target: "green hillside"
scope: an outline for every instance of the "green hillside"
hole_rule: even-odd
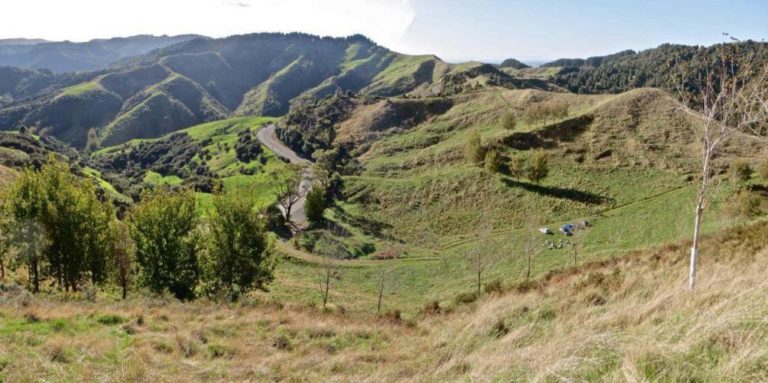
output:
[[[134,138],[152,138],[197,124],[233,116],[280,116],[286,113],[293,100],[310,101],[328,96],[340,90],[375,96],[393,96],[411,93],[417,96],[429,96],[455,94],[488,86],[519,88],[553,89],[552,85],[540,79],[522,79],[514,78],[490,65],[469,64],[449,65],[433,55],[412,56],[395,53],[359,35],[343,38],[323,38],[302,34],[254,34],[217,39],[196,39],[152,52],[144,56],[124,61],[114,69],[94,73],[83,82],[56,87],[60,81],[47,80],[48,91],[15,104],[10,102],[23,93],[9,80],[8,106],[0,102],[0,129],[13,129],[25,125],[51,134],[79,147],[86,146],[88,130],[95,129],[103,146],[116,145]]]
[[[276,186],[291,174],[286,164],[275,157],[271,152],[254,141],[251,145],[259,145],[260,156],[243,163],[237,156],[238,139],[244,135],[255,136],[256,130],[275,119],[256,117],[238,117],[197,125],[154,139],[134,139],[118,146],[106,147],[94,153],[93,158],[94,166],[100,170],[103,177],[112,182],[119,191],[137,198],[143,188],[170,185],[182,185],[192,187],[197,191],[203,210],[207,209],[211,192],[220,185],[227,191],[245,192],[252,197],[255,205],[265,207],[274,203],[276,199]]]
[[[526,241],[534,231],[536,251],[533,271],[536,275],[573,263],[573,246],[551,249],[541,247],[544,240],[577,242],[580,260],[603,259],[678,239],[692,231],[693,218],[689,210],[696,190],[691,178],[697,168],[692,130],[696,123],[676,107],[676,101],[655,89],[640,89],[614,96],[583,96],[571,94],[497,88],[471,94],[451,97],[448,109],[429,108],[430,100],[394,100],[376,103],[359,102],[335,128],[337,141],[360,161],[362,172],[344,177],[345,197],[325,216],[351,234],[342,238],[348,253],[342,257],[361,257],[346,263],[334,297],[340,305],[357,307],[375,304],[375,275],[385,270],[397,283],[391,290],[399,310],[416,310],[429,299],[448,302],[473,285],[471,254],[478,251],[497,254],[488,267],[486,279],[516,283],[526,276]],[[508,159],[542,149],[549,157],[550,175],[539,184],[504,173],[494,173],[466,162],[462,153],[469,136],[475,132],[480,134],[482,145]],[[313,288],[301,285],[323,264],[320,260],[305,259],[309,264],[289,263],[280,270],[281,281],[270,294],[285,300],[303,299]],[[509,111],[520,113],[534,105],[555,101],[568,104],[569,115],[545,123],[520,123],[512,132],[500,127],[501,116]],[[724,212],[732,193],[727,178],[718,193],[704,230],[710,233],[735,222]],[[765,154],[761,147],[736,140],[727,149],[716,165],[725,169],[734,159],[741,158],[757,163]],[[577,223],[587,219],[593,226],[573,238],[541,236],[537,229],[544,225],[555,231],[563,223]],[[428,111],[422,119],[405,123],[395,112],[408,103],[409,118],[419,114],[414,111]],[[297,244],[311,251],[316,233],[297,238]],[[382,253],[399,253],[398,260],[374,261]],[[364,244],[374,250],[360,250]]]

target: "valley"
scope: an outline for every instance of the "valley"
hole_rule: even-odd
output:
[[[737,119],[694,109],[688,99],[702,95],[690,85],[681,92],[674,81],[693,84],[724,48],[743,61],[733,104],[746,103],[748,89],[765,89],[768,72],[766,42],[738,41],[705,47],[674,45],[584,59],[560,59],[534,68],[512,58],[501,63],[447,62],[434,55],[408,55],[392,51],[363,36],[322,37],[301,33],[259,33],[218,38],[187,35],[150,39],[152,48],[78,71],[0,67],[0,253],[0,381],[759,381],[768,379],[768,338],[765,269],[768,202],[768,150],[764,137],[768,108],[757,102],[737,110],[753,119],[716,148],[702,179],[702,134],[709,126],[726,127]],[[700,283],[694,292],[686,284],[696,204],[706,181],[712,183],[701,228]]]

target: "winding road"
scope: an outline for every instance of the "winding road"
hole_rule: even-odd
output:
[[[301,157],[294,151],[288,147],[277,138],[275,131],[276,125],[270,124],[257,131],[257,139],[277,156],[287,160],[292,164],[302,166],[302,178],[299,192],[300,198],[292,207],[290,217],[290,221],[298,227],[304,227],[306,223],[305,205],[306,199],[306,195],[311,185],[312,175],[311,166],[312,162],[306,159]],[[285,215],[284,209],[278,205],[283,214]]]

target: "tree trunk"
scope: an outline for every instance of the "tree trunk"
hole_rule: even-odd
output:
[[[479,297],[481,293],[481,271],[478,271],[477,276],[477,297]]]
[[[4,264],[1,259],[0,262],[0,280],[4,280],[5,274],[5,269]]]
[[[578,266],[577,265],[577,246],[575,242],[573,244],[573,257],[574,267]]]
[[[121,285],[122,289],[122,298],[124,301],[127,297],[127,283],[123,282]]]
[[[324,308],[325,310],[328,299],[329,289],[330,280],[330,276],[331,274],[329,269],[326,274],[325,287],[323,293],[322,291],[323,305],[323,310]]]
[[[531,254],[529,249],[528,258],[527,267],[526,280],[530,279],[531,275]]]
[[[384,291],[383,286],[382,286],[379,291],[378,302],[377,309],[377,313],[381,314],[380,313],[382,304],[383,292]]]
[[[697,264],[699,252],[699,239],[701,223],[703,211],[703,194],[697,202],[695,213],[694,231],[690,260],[689,283],[689,289],[693,291],[696,285],[697,271]]]
[[[38,263],[36,258],[32,258],[30,266],[33,276],[33,293],[38,293],[39,291],[39,278]]]
[[[712,150],[710,145],[706,147],[702,162],[702,178],[697,198],[695,213],[694,230],[691,251],[689,275],[689,288],[691,291],[695,290],[697,274],[697,266],[699,251],[699,239],[705,200],[709,185],[710,165],[710,161]]]

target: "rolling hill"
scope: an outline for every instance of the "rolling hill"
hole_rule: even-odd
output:
[[[339,90],[384,97],[411,93],[418,96],[458,93],[487,86],[553,89],[546,81],[516,79],[490,65],[475,63],[456,65],[448,64],[434,56],[411,56],[399,54],[377,45],[365,37],[325,38],[301,34],[254,34],[218,39],[194,39],[122,62],[119,68],[82,75],[82,82],[67,81],[42,93],[20,86],[35,79],[39,72],[24,72],[25,77],[10,83],[5,87],[16,91],[0,110],[0,129],[13,129],[23,125],[35,127],[79,147],[87,144],[87,132],[94,128],[103,146],[121,143],[131,139],[155,137],[197,124],[233,116],[280,116],[287,112],[292,102],[306,102],[327,96]]]
[[[203,37],[196,35],[162,36],[139,35],[122,38],[96,39],[85,42],[71,42],[67,41],[57,42],[33,39],[5,39],[0,44],[0,66],[8,66],[33,69],[47,69],[55,73],[86,71],[102,69],[120,60],[130,57],[144,54],[153,50],[196,38]]]

